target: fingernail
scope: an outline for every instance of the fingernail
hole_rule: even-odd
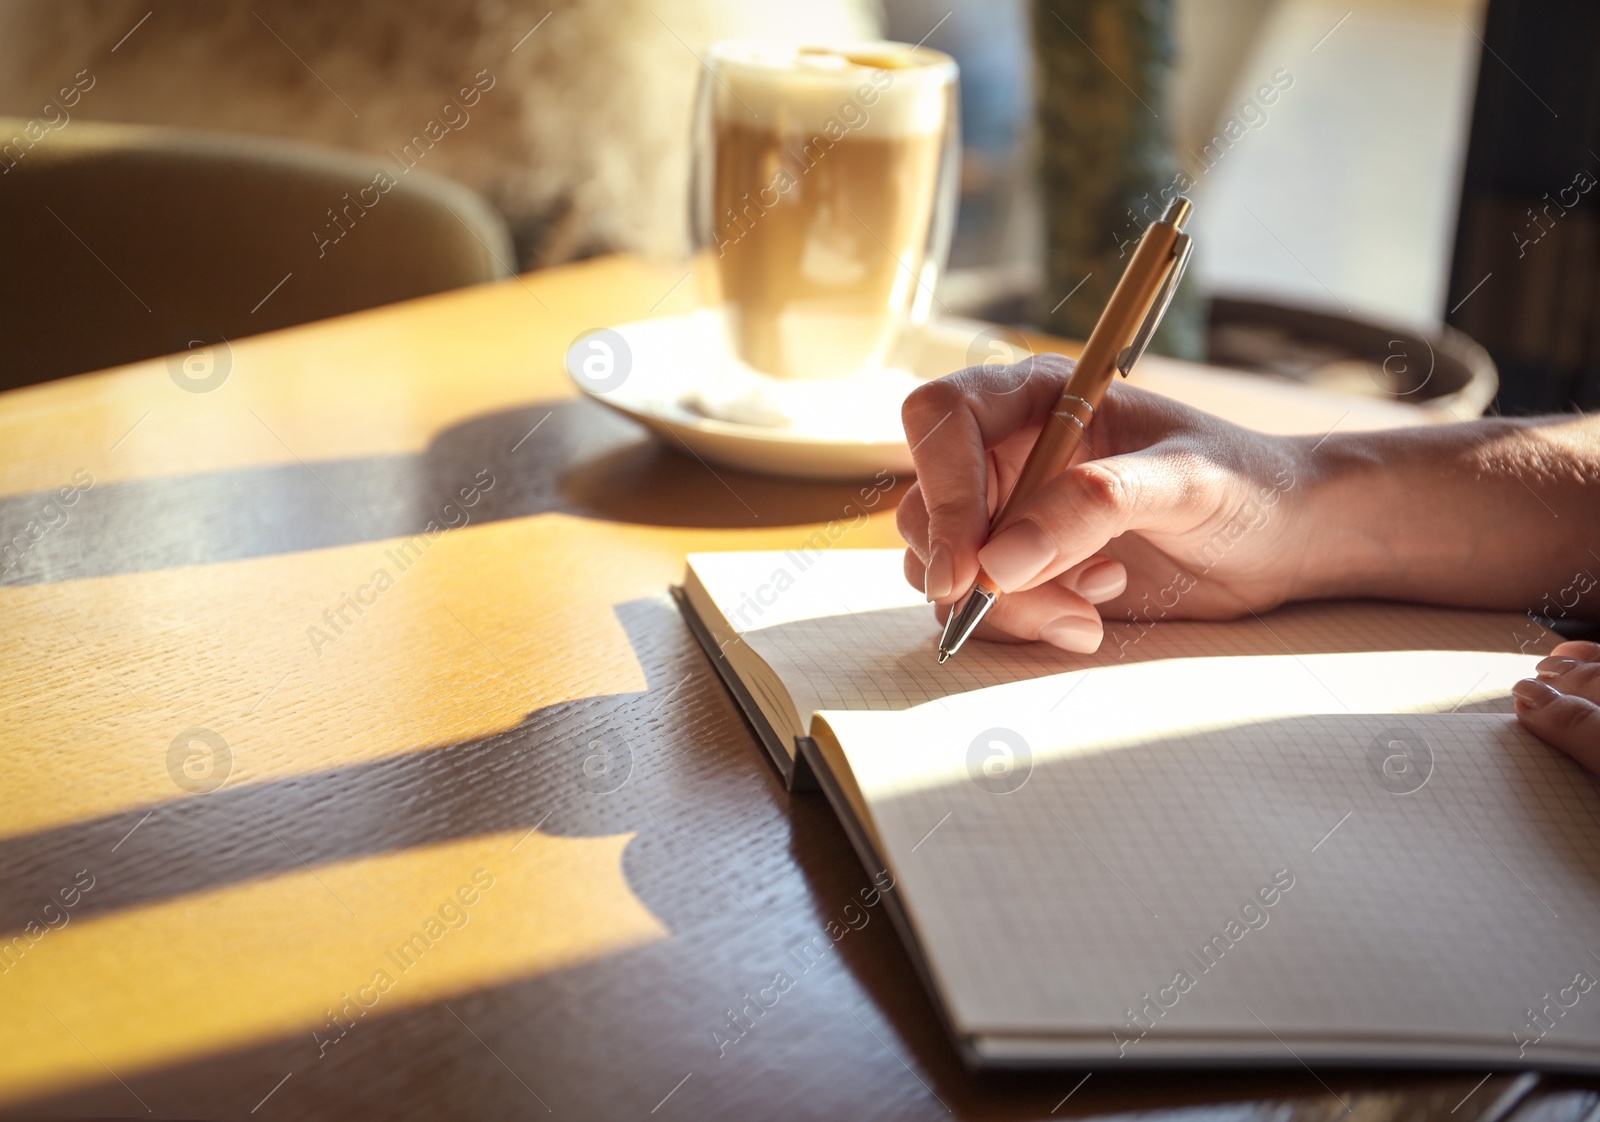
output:
[[[1127,572],[1122,564],[1114,560],[1109,560],[1092,567],[1082,574],[1078,582],[1078,593],[1091,603],[1097,604],[1121,594],[1127,586]]]
[[[1542,677],[1556,677],[1564,674],[1578,665],[1578,661],[1570,658],[1551,656],[1543,659],[1537,664],[1536,669]]]
[[[953,562],[948,548],[942,545],[936,545],[933,549],[925,573],[925,594],[929,602],[945,599],[951,594],[953,579]]]
[[[1559,691],[1544,682],[1533,679],[1523,679],[1513,685],[1512,692],[1516,699],[1528,707],[1534,709],[1542,708],[1561,695]]]
[[[1055,546],[1035,522],[1025,519],[1003,530],[979,550],[979,558],[984,570],[1004,592],[1014,591],[1036,575],[1056,557]]]
[[[1097,650],[1102,640],[1103,630],[1101,622],[1078,616],[1064,616],[1046,624],[1039,630],[1039,638],[1059,648],[1076,653],[1092,653]]]

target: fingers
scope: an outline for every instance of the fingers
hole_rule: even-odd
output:
[[[930,518],[920,485],[914,482],[902,499],[896,514],[898,531],[911,549],[915,550],[926,564],[929,553],[929,538]],[[991,520],[999,502],[999,494],[997,472],[993,457],[987,457],[986,474],[987,518]]]
[[[1119,561],[1098,555],[1088,559],[1050,583],[1023,593],[1001,598],[975,633],[976,638],[1012,642],[1040,640],[1075,653],[1091,653],[1099,647],[1104,631],[1094,604],[1118,597],[1127,588],[1127,571]],[[907,580],[918,587],[925,578],[923,562],[909,549],[904,557]],[[942,605],[939,614],[942,621],[953,609],[954,605]]]
[[[981,638],[1034,639],[1073,653],[1091,653],[1098,649],[1103,637],[1103,627],[1099,616],[1082,596],[1054,584],[1041,587],[1024,596],[1007,597],[998,601],[985,618],[978,633]]]
[[[1024,427],[1042,420],[1059,397],[1073,364],[1062,356],[1040,355],[1010,368],[976,367],[921,386],[908,397],[901,412],[917,475],[921,501],[928,519],[925,541],[926,591],[934,600],[948,601],[967,591],[977,576],[977,551],[987,537],[990,483],[987,451]]]
[[[1064,575],[1070,586],[1090,603],[1097,605],[1116,598],[1126,590],[1128,583],[1128,571],[1121,562],[1095,554]]]
[[[1131,530],[1160,528],[1176,521],[1192,522],[1222,504],[1221,486],[1206,487],[1204,463],[1176,448],[1108,457],[1079,464],[1045,483],[1017,512],[1017,516],[978,551],[983,568],[1005,593],[1034,586],[1060,574],[1103,548],[1111,539]]]
[[[1053,583],[1076,593],[1090,604],[1097,605],[1116,598],[1126,590],[1128,582],[1128,571],[1122,563],[1112,558],[1097,554],[1086,559],[1057,577]],[[915,551],[908,549],[904,557],[904,572],[909,583],[918,588],[924,587],[926,579],[925,564]]]
[[[1021,594],[999,598],[974,634],[981,639],[1012,642],[1035,640],[1075,653],[1091,653],[1098,649],[1103,637],[1103,628],[1099,615],[1086,598],[1061,584],[1050,583]],[[953,605],[940,614],[954,610]]]
[[[1548,683],[1564,693],[1579,695],[1600,703],[1600,658],[1586,659],[1555,653],[1539,662],[1536,668],[1538,680]],[[1555,651],[1562,651],[1559,645]]]
[[[1542,740],[1567,753],[1588,770],[1600,772],[1600,645],[1588,642],[1567,642],[1557,646],[1552,654],[1537,665],[1538,678],[1520,681],[1513,686],[1518,720]]]

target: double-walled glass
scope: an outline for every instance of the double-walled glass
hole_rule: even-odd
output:
[[[894,43],[788,49],[728,41],[712,46],[705,59],[694,128],[691,226],[699,260],[737,356],[756,369],[783,378],[844,378],[885,364],[902,332],[927,320],[946,259],[957,201],[959,170],[958,75],[954,61],[938,51]]]

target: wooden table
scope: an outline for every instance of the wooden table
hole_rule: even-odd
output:
[[[1529,1088],[1506,1077],[1378,1078],[1291,1069],[1271,1076],[1096,1073],[978,1078],[962,1070],[892,930],[881,920],[854,932],[720,1056],[711,1029],[790,961],[786,951],[820,931],[867,880],[823,800],[786,794],[664,593],[689,549],[789,547],[844,510],[853,489],[710,471],[573,394],[560,370],[565,348],[588,328],[693,305],[679,271],[614,258],[243,341],[205,367],[152,362],[0,396],[0,680],[5,682],[4,779],[0,783],[0,1088],[0,1111],[37,1116],[737,1118],[1020,1118],[1220,1107],[1231,1118],[1364,1116],[1494,1122]],[[1576,1120],[1600,1103],[1589,1091],[1537,1088],[1520,1109]],[[850,534],[853,547],[897,541],[886,512]]]

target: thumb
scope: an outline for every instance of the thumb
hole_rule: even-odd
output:
[[[1561,692],[1545,682],[1535,679],[1526,679],[1515,684],[1513,690],[1516,700],[1516,716],[1523,726],[1547,743],[1573,757],[1580,765],[1593,772],[1600,772],[1600,706],[1581,696]]]
[[[1047,581],[1101,550],[1113,538],[1127,531],[1167,525],[1181,519],[1193,522],[1209,513],[1184,456],[1154,449],[1083,462],[1046,482],[978,552],[984,571],[1007,593]]]

